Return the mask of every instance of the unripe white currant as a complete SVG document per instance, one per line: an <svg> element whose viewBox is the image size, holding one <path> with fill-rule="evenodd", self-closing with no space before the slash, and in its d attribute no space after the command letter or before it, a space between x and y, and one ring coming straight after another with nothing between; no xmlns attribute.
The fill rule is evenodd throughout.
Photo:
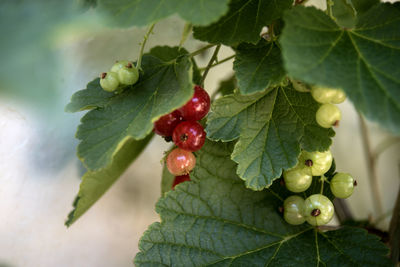
<svg viewBox="0 0 400 267"><path fill-rule="evenodd" d="M303 192L308 189L312 182L312 177L310 172L305 168L301 167L296 167L289 170L284 171L283 174L284 179L286 188L290 191L295 193L299 192Z"/></svg>
<svg viewBox="0 0 400 267"><path fill-rule="evenodd" d="M305 222L305 219L302 213L303 213L304 209L304 199L301 197L296 195L292 195L287 198L284 202L283 206L284 218L286 222L293 225L297 225L301 224Z"/></svg>
<svg viewBox="0 0 400 267"><path fill-rule="evenodd" d="M304 209L303 213L308 223L314 226L318 226L327 224L332 218L334 214L334 207L331 201L325 196L321 194L314 194L307 198L304 203Z"/></svg>
<svg viewBox="0 0 400 267"><path fill-rule="evenodd" d="M316 113L316 120L318 124L322 127L327 128L329 128L333 126L338 126L339 122L341 119L341 113L339 109L339 108L332 104L324 104L319 107L319 108Z"/></svg>
<svg viewBox="0 0 400 267"><path fill-rule="evenodd" d="M118 73L118 77L120 81L121 84L127 85L131 85L137 82L139 78L139 73L137 69L132 63L128 63L128 64L120 69L119 69Z"/></svg>
<svg viewBox="0 0 400 267"><path fill-rule="evenodd" d="M330 187L331 191L335 197L342 198L347 198L352 195L354 189L354 185L356 185L356 183L354 179L350 174L346 173L336 173L330 182Z"/></svg>
<svg viewBox="0 0 400 267"><path fill-rule="evenodd" d="M119 70L130 63L132 64L132 62L127 60L118 60L120 61L116 61L114 65L111 67L110 71L113 72L118 73Z"/></svg>
<svg viewBox="0 0 400 267"><path fill-rule="evenodd" d="M302 164L308 168L313 176L320 176L326 173L330 168L332 164L333 158L332 154L330 150L328 150L324 152L313 151L315 152L302 151L302 152L299 158L299 165Z"/></svg>
<svg viewBox="0 0 400 267"><path fill-rule="evenodd" d="M102 73L100 76L100 84L102 88L106 91L110 92L114 91L118 88L119 84L119 80L117 74L113 72L105 72L107 73Z"/></svg>

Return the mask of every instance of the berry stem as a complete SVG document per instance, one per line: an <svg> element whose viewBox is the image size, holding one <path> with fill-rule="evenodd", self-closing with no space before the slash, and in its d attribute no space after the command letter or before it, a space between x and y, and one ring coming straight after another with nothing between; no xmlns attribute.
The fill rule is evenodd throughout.
<svg viewBox="0 0 400 267"><path fill-rule="evenodd" d="M181 48L187 39L192 30L193 26L191 23L185 23L181 38L179 45L179 49Z"/></svg>
<svg viewBox="0 0 400 267"><path fill-rule="evenodd" d="M154 28L155 24L154 22L148 29L148 30L145 35L144 34L143 40L141 44L139 55L137 62L136 67L138 70L141 70L141 65L142 57L144 52L144 48L148 38L149 38L149 36L152 32Z"/></svg>
<svg viewBox="0 0 400 267"><path fill-rule="evenodd" d="M382 214L383 207L382 203L382 199L380 194L378 177L377 170L376 159L372 151L370 139L369 132L367 125L363 117L359 113L359 122L360 126L361 138L363 143L363 147L365 152L366 166L368 170L368 173L370 184L371 193L373 197L373 203L375 212L378 217Z"/></svg>
<svg viewBox="0 0 400 267"><path fill-rule="evenodd" d="M327 180L325 176L323 174L320 179L321 185L320 194L324 195L323 194L324 186L325 181Z"/></svg>
<svg viewBox="0 0 400 267"><path fill-rule="evenodd" d="M228 57L218 61L217 63L213 64L212 64L210 68L212 68L216 66L226 62L234 58L237 55L232 55ZM207 67L202 67L204 68L199 68L199 71L203 71L206 70Z"/></svg>
<svg viewBox="0 0 400 267"><path fill-rule="evenodd" d="M335 20L333 16L332 11L333 1L331 0L326 0L327 12L327 13L330 17L331 19Z"/></svg>
<svg viewBox="0 0 400 267"><path fill-rule="evenodd" d="M203 87L204 87L204 82L207 75L211 67L216 59L217 59L218 53L220 49L221 45L217 45L211 58L209 62L206 67L201 80L200 82L200 86Z"/></svg>
<svg viewBox="0 0 400 267"><path fill-rule="evenodd" d="M215 46L215 44L211 44L207 45L195 51L194 51L187 56L192 57L193 57L198 55L205 51L205 50L209 50L208 49Z"/></svg>

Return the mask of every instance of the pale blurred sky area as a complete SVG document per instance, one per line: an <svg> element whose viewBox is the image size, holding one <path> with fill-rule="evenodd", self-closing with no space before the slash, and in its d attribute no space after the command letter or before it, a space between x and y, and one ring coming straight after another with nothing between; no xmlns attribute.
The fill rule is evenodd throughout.
<svg viewBox="0 0 400 267"><path fill-rule="evenodd" d="M132 260L138 251L138 240L148 226L159 219L153 208L160 195L161 159L168 146L161 138L155 138L142 155L99 201L81 218L68 229L63 225L79 187L80 178L84 170L76 156L77 141L74 136L82 113L75 114L65 113L64 108L73 92L85 88L87 83L109 68L116 59L136 59L145 28L116 29L105 26L102 19L91 10L84 12L77 10L70 0L1 0L0 8L0 144L0 267L38 266L43 267L86 267L133 266ZM360 184L348 203L357 220L376 216L373 207L362 143L360 139L358 116L350 102L346 101L340 107L344 116L334 140L333 150L338 170L352 173ZM391 212L399 186L400 147L399 142L385 151L378 160L379 189L383 197L384 213ZM178 45L184 24L178 17L170 17L157 25L147 45L147 50L156 45ZM206 88L211 94L220 81L232 75L232 60L211 70L206 82ZM373 124L368 124L373 146L391 135ZM198 49L203 44L190 38L184 45L190 52ZM211 54L207 53L197 58L199 66L205 66ZM230 48L222 48L220 55L221 59L233 54ZM378 225L383 229L387 229L390 215ZM324 1L309 1L316 4Z"/></svg>

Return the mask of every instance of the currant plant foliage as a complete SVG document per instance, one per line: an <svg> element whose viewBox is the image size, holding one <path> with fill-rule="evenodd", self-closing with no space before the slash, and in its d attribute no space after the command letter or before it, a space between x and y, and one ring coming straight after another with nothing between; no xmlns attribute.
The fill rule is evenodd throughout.
<svg viewBox="0 0 400 267"><path fill-rule="evenodd" d="M86 6L94 7L112 25L121 27L153 25L164 18L176 14L186 21L184 36L193 28L193 37L207 43L208 49L222 45L231 47L234 52L233 76L220 82L208 116L190 118L185 109L204 79L195 61L198 51L186 51L177 40L176 47L158 46L136 59L128 59L139 71L133 82L117 85L95 78L82 90L75 93L66 108L68 112L88 111L82 118L76 136L80 141L77 149L79 158L87 169L66 225L71 225L97 201L139 155L153 137L152 131L178 144L170 149L191 157L190 165L178 165L178 157L165 160L162 178L162 195L156 206L162 222L152 224L142 237L134 262L138 266L352 266L391 266L386 247L377 237L357 228L345 227L327 232L313 226L327 223L334 213L330 204L336 196L347 197L353 190L350 182L337 181L334 161L324 167L324 174L312 175L304 188L290 192L286 187L283 173L296 169L316 168L301 155L328 151L335 133L331 126L321 123L319 118L330 114L316 115L321 106L342 102L345 93L358 111L396 135L400 135L400 4L381 3L377 0L329 0L327 12L302 5L303 1L283 0L96 0L90 0ZM316 86L343 90L339 100L320 101L327 97L322 89L318 98L310 92L317 92Z"/></svg>

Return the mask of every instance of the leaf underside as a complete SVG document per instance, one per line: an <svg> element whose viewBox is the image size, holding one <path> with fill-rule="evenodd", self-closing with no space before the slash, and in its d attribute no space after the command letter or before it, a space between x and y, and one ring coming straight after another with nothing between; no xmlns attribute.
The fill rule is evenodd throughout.
<svg viewBox="0 0 400 267"><path fill-rule="evenodd" d="M131 139L123 145L121 149L117 153L112 162L109 166L99 171L87 171L82 178L78 195L73 205L74 209L71 211L65 224L70 226L77 220L105 193L130 165L140 154L150 141L153 135L150 135L143 140L137 141Z"/></svg>
<svg viewBox="0 0 400 267"><path fill-rule="evenodd" d="M282 202L281 197L270 189L259 192L255 192L244 188L242 181L235 175L234 164L229 158L232 148L231 144L208 142L197 155L197 164L192 176L194 181L182 183L158 201L156 208L161 217L161 223L152 224L142 238L139 244L140 251L135 258L135 265L140 266L355 266L392 266L386 255L388 250L374 235L370 235L365 231L357 228L345 227L335 231L319 232L308 225L292 226L286 223L277 211Z"/></svg>
<svg viewBox="0 0 400 267"><path fill-rule="evenodd" d="M196 25L207 25L215 21L227 12L228 8L228 0L165 0L161 1L157 0L98 0L98 7L99 11L105 14L110 24L123 27L136 26L144 26L174 14L179 14L183 19Z"/></svg>
<svg viewBox="0 0 400 267"><path fill-rule="evenodd" d="M268 25L281 16L284 10L291 7L293 0L231 0L229 6L229 10L227 14L211 25L204 27L194 27L194 38L212 43L221 43L227 45L234 45L243 42L250 42L255 44L260 38L260 34L262 27Z"/></svg>
<svg viewBox="0 0 400 267"><path fill-rule="evenodd" d="M282 36L280 40L286 69L291 76L310 83L335 88L342 88L358 110L371 120L375 121L396 134L400 134L400 18L400 10L394 5L383 3L373 7L358 17L354 29L344 29L340 27L323 12L312 7L295 7L284 15L285 25Z"/></svg>
<svg viewBox="0 0 400 267"><path fill-rule="evenodd" d="M333 130L321 128L315 121L315 113L319 106L312 98L310 94L299 92L290 87L281 87L271 88L261 93L245 96L239 94L229 95L219 99L213 104L207 123L206 133L209 139L216 140L229 141L239 139L231 156L238 165L237 173L246 182L246 186L254 190L261 190L269 185L282 174L282 170L292 168L297 162L297 158L302 148L308 151L326 151L331 144L331 138L334 134Z"/></svg>

